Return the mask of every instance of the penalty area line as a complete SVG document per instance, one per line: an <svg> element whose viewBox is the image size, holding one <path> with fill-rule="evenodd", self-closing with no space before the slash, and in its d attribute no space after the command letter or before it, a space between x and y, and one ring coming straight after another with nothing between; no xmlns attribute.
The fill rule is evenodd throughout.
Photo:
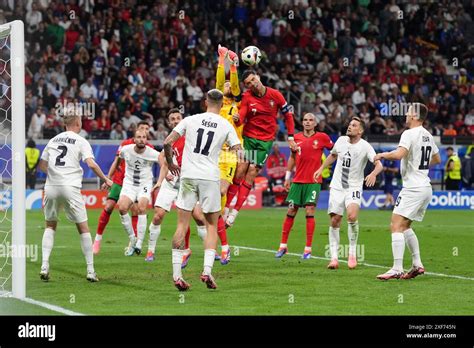
<svg viewBox="0 0 474 348"><path fill-rule="evenodd" d="M69 310L59 306L40 301L29 298L23 298L25 299L20 299L21 301L38 306L45 308L49 310L63 314L69 316L84 316L85 314L80 313Z"/></svg>
<svg viewBox="0 0 474 348"><path fill-rule="evenodd" d="M425 272L426 275L430 275L440 277L451 278L456 279L469 280L474 281L474 278L456 275L445 274L439 273L429 272ZM233 248L237 248L245 250L255 251L275 254L275 251L273 250L257 248L252 247L240 246L234 245ZM385 266L366 263L359 263L359 264L367 267L378 268L389 269L389 266ZM330 258L315 256L311 256L312 259L314 259L330 261ZM288 253L285 255L296 256L301 257L301 254L293 253ZM347 265L347 260L339 260L340 263L346 263Z"/></svg>

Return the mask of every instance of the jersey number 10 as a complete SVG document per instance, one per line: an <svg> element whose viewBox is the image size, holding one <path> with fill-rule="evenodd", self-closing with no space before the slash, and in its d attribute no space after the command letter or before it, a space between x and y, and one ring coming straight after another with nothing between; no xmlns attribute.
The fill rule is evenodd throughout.
<svg viewBox="0 0 474 348"><path fill-rule="evenodd" d="M212 131L208 131L207 136L207 140L205 145L203 149L201 149L203 135L204 133L204 129L200 127L197 131L198 135L197 139L196 146L193 151L195 153L199 153L203 155L208 156L209 154L209 150L214 136L214 132Z"/></svg>
<svg viewBox="0 0 474 348"><path fill-rule="evenodd" d="M423 170L429 169L429 165L431 152L432 149L431 146L422 146L421 149L422 154L420 164L418 169Z"/></svg>

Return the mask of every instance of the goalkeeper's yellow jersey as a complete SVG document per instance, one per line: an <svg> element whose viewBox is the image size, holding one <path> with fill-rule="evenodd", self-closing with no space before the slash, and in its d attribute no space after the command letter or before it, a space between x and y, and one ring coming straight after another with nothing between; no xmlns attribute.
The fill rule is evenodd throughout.
<svg viewBox="0 0 474 348"><path fill-rule="evenodd" d="M240 101L238 102L233 99L235 98L231 98L225 97L224 96L223 105L220 111L220 115L224 118L229 121L236 131L238 137L243 147L243 139L242 135L243 131L243 125L237 126L235 124L232 118L232 114L238 113L240 105ZM227 144L223 144L223 150L228 150L228 148Z"/></svg>

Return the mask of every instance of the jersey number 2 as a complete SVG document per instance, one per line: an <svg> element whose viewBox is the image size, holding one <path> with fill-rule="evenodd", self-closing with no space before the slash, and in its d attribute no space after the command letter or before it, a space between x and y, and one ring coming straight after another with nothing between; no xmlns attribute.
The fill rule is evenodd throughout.
<svg viewBox="0 0 474 348"><path fill-rule="evenodd" d="M62 145L60 145L59 147L58 145L58 150L61 150L61 154L60 154L56 157L55 166L65 166L66 163L60 160L62 159L66 156L68 149L66 146Z"/></svg>
<svg viewBox="0 0 474 348"><path fill-rule="evenodd" d="M422 146L421 148L421 152L422 152L420 164L418 169L423 170L429 169L429 165L431 152L432 149L431 146Z"/></svg>
<svg viewBox="0 0 474 348"><path fill-rule="evenodd" d="M208 156L209 154L209 150L214 136L214 132L212 131L208 131L207 136L207 140L205 145L203 149L201 149L203 135L204 133L204 129L200 128L197 131L198 135L197 139L196 146L193 152L196 153L200 153L203 155Z"/></svg>

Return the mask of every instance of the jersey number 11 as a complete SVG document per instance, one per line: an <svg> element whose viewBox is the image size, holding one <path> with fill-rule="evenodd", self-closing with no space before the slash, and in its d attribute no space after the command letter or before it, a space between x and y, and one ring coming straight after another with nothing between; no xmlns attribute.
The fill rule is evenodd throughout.
<svg viewBox="0 0 474 348"><path fill-rule="evenodd" d="M204 133L204 129L200 127L197 131L198 135L197 139L196 146L193 151L195 153L200 153L203 155L208 156L209 154L209 150L214 136L214 132L212 131L208 131L207 136L207 140L205 145L203 149L201 149L203 135Z"/></svg>

